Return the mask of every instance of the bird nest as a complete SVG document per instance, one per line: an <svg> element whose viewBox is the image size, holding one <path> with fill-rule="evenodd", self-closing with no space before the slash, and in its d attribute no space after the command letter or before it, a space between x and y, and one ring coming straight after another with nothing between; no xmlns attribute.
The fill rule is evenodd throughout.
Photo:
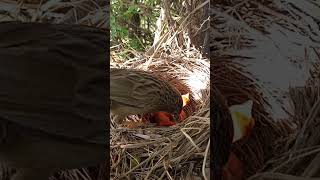
<svg viewBox="0 0 320 180"><path fill-rule="evenodd" d="M287 122L275 122L265 110L268 105L267 101L262 95L261 91L252 74L246 71L244 66L236 62L234 57L230 56L222 56L218 57L211 57L212 63L211 65L213 86L221 93L220 95L226 102L226 107L223 114L228 114L228 107L238 104L242 104L248 100L253 100L252 114L255 124L251 134L230 145L230 152L234 154L240 161L242 165L238 170L242 177L243 178L248 178L264 167L264 163L275 154L279 150L274 146L274 142L277 140L288 136L292 129ZM225 155L228 157L227 149L221 151L221 156ZM227 129L223 131L232 131L232 129ZM213 113L214 119L218 118ZM225 119L220 119L220 121L225 121ZM223 147L228 147L228 145L223 145ZM226 158L226 157L216 157L219 158ZM224 137L216 137L220 139ZM228 142L227 140L221 140L223 141Z"/></svg>
<svg viewBox="0 0 320 180"><path fill-rule="evenodd" d="M193 8L187 15L181 16L181 20L171 27L169 22L168 29L162 28L158 31L159 38L149 50L142 54L135 51L130 51L133 57L125 61L122 60L120 55L122 51L116 47L111 47L111 59L110 66L116 68L138 69L152 72L161 76L180 91L181 94L190 93L190 103L182 109L186 112L187 117L184 121L172 126L154 126L149 123L142 127L136 128L111 128L110 133L111 177L115 179L184 179L195 177L208 177L209 173L210 122L210 95L209 91L210 67L210 63L197 48L204 40L205 30L201 31L206 21L207 16L201 21L197 17L201 17L203 12L202 9L209 2L198 1L194 1ZM141 120L137 115L135 119ZM191 21L193 26L189 26ZM182 8L185 8L178 3Z"/></svg>
<svg viewBox="0 0 320 180"><path fill-rule="evenodd" d="M320 109L320 100L319 96L320 92L319 81L320 79L319 60L315 65L310 77L304 87L292 87L289 91L293 108L293 112L290 117L289 121L296 126L295 130L286 137L279 139L275 145L279 147L278 153L273 155L271 159L264 165L264 168L254 175L249 178L252 179L281 179L285 180L298 179L302 179L306 180L317 179L314 177L320 177L320 169L319 165L320 155L320 149L319 144L320 140L319 127L320 121L319 117Z"/></svg>
<svg viewBox="0 0 320 180"><path fill-rule="evenodd" d="M319 123L319 119L315 115L319 113L316 111L319 88L314 84L319 84L319 80L312 79L306 87L292 88L290 91L291 98L295 112L291 115L289 119L281 119L277 121L273 121L270 115L265 111L269 104L261 97L268 96L269 89L260 87L264 85L256 80L254 76L246 72L244 66L238 63L248 60L252 62L261 62L265 58L259 55L265 55L266 41L260 41L266 37L274 42L280 38L272 32L280 31L287 35L294 31L297 32L304 31L305 25L296 25L305 20L317 16L304 5L298 4L298 2L282 3L279 4L278 1L237 1L218 1L215 3L211 3L210 13L211 17L210 25L213 30L210 35L211 43L211 55L216 55L211 57L211 61L215 61L212 68L213 74L211 80L218 88L227 101L228 105L239 104L244 102L249 99L254 100L253 111L253 116L256 121L252 134L248 137L231 145L231 151L239 158L243 165L244 177L250 179L305 179L308 177L319 176L317 164L320 160L316 155L319 151L316 144L320 145L318 134L314 129ZM283 38L279 44L275 43L276 49L283 49L292 47L290 40ZM284 61L288 58L300 59L299 53L296 54L291 52L283 59L275 59L278 61ZM300 37L297 33L289 37L297 37L304 39L314 36L309 32ZM299 14L299 21L291 21L293 14ZM314 76L319 77L319 66L316 66L316 70ZM304 43L300 46L294 47L295 50L303 49ZM287 50L281 50L280 54L283 56ZM317 21L311 21L307 23L313 24ZM306 12L310 13L310 16L305 16ZM278 45L285 42L284 46ZM262 47L263 51L258 51ZM274 56L270 59L275 60ZM270 93L272 96L276 93ZM223 58L220 54L224 54ZM265 57L269 57L268 53ZM305 60L303 56L302 61Z"/></svg>
<svg viewBox="0 0 320 180"><path fill-rule="evenodd" d="M107 1L99 1L85 0L81 1L65 0L58 1L40 0L25 0L21 1L11 0L4 0L0 2L0 22L7 21L36 22L56 24L77 24L86 25L94 27L103 29L107 29L109 25L109 7Z"/></svg>
<svg viewBox="0 0 320 180"><path fill-rule="evenodd" d="M174 179L196 175L201 176L203 170L208 167L209 153L208 155L209 142L209 126L210 122L209 105L209 61L201 56L197 50L194 49L187 52L182 51L172 53L166 57L153 58L141 57L124 63L114 62L114 58L111 63L111 67L139 69L153 72L158 74L179 90L181 94L190 93L190 103L184 107L187 117L184 121L173 126L168 127L154 126L148 124L141 128L115 128L111 129L111 177L118 179L124 178L133 179L156 179L166 177Z"/></svg>

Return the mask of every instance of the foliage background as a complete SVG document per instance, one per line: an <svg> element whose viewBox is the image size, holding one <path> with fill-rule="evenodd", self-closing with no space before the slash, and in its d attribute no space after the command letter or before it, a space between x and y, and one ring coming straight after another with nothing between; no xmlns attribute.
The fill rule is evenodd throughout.
<svg viewBox="0 0 320 180"><path fill-rule="evenodd" d="M111 29L111 46L119 45L126 49L131 49L141 51L151 46L153 39L153 33L156 29L155 24L156 21L159 16L161 0L112 0L111 3L110 25Z"/></svg>

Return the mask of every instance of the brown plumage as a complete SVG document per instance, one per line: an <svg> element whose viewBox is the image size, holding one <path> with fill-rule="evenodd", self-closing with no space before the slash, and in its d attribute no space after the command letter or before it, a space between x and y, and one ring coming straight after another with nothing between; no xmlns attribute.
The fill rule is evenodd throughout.
<svg viewBox="0 0 320 180"><path fill-rule="evenodd" d="M75 25L55 25L34 23L4 22L0 24L0 111L0 162L17 170L11 180L47 180L49 176L58 171L69 169L81 168L100 164L106 159L107 155L106 151L108 146L106 128L107 130L107 94L106 90L107 82L105 70L106 64L107 32L88 27Z"/></svg>
<svg viewBox="0 0 320 180"><path fill-rule="evenodd" d="M155 75L150 72L128 69L110 69L110 86L111 114L116 115L115 119L116 123L120 123L126 116L138 114L142 114L162 111L167 112L173 115L175 121L179 121L179 114L181 111L183 103L182 100L181 95L177 89L172 86L167 82L160 77Z"/></svg>
<svg viewBox="0 0 320 180"><path fill-rule="evenodd" d="M214 85L210 93L214 96L211 99L212 108L211 111L213 115L213 120L211 124L211 136L213 139L212 150L213 148L213 155L211 161L212 173L212 180L222 180L223 176L223 168L228 161L229 156L233 137L233 128L232 119L228 109L227 103L225 98L219 90Z"/></svg>

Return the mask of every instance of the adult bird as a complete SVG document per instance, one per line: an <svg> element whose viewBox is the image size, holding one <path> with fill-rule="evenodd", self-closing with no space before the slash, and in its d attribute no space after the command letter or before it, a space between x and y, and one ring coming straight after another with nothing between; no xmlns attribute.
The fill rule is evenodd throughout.
<svg viewBox="0 0 320 180"><path fill-rule="evenodd" d="M211 127L211 137L213 138L212 149L213 151L210 164L213 170L211 171L212 173L213 180L223 180L223 171L224 167L228 161L231 150L231 146L233 139L234 134L233 127L232 118L230 113L228 107L226 99L223 95L219 90L219 89L213 86L211 90L212 97L210 102L212 109L213 120L210 125Z"/></svg>
<svg viewBox="0 0 320 180"><path fill-rule="evenodd" d="M129 69L120 69L110 68L110 102L111 114L115 115L115 123L121 123L126 116L138 114L142 114L163 111L172 114L174 118L172 119L178 122L180 115L183 105L183 101L180 92L174 87L164 80L159 76L146 71L137 70Z"/></svg>
<svg viewBox="0 0 320 180"><path fill-rule="evenodd" d="M252 99L242 104L233 105L229 107L226 99L220 91L215 87L213 87L212 110L213 117L212 128L213 146L213 156L212 160L213 172L213 179L215 180L230 179L231 175L228 170L240 171L237 174L242 174L243 167L236 167L238 166L242 166L242 163L231 150L232 143L236 142L245 137L249 136L252 130L254 125L254 121L251 114L253 103ZM238 179L242 179L244 177L237 177Z"/></svg>
<svg viewBox="0 0 320 180"><path fill-rule="evenodd" d="M107 138L107 92L106 66L105 61L107 49L107 32L84 26L43 24L37 23L6 22L0 24L0 141L0 161L17 170L11 180L45 180L56 171L85 167L99 164L106 160Z"/></svg>

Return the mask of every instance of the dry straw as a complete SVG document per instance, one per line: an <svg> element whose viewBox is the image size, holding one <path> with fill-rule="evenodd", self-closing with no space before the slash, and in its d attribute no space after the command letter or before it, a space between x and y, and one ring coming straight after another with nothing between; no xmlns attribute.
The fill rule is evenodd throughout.
<svg viewBox="0 0 320 180"><path fill-rule="evenodd" d="M214 65L214 81L227 98L229 105L240 103L248 99L254 99L254 117L258 122L251 137L234 144L232 149L246 165L246 176L252 179L320 179L311 176L319 176L319 163L320 141L318 128L320 122L318 116L319 86L319 66L315 66L316 71L312 73L314 77L306 87L300 88L293 88L290 92L295 111L289 123L286 121L274 123L265 110L266 102L262 95L262 90L257 81L239 64L233 60L249 57L229 56L220 55L230 53L231 49L255 46L254 41L249 35L254 35L259 38L267 31L270 23L276 21L282 26L292 29L300 29L313 40L318 39L316 31L311 31L308 27L314 27L313 20L309 16L317 17L317 11L310 11L308 16L301 11L306 11L314 1L304 1L305 5L301 7L300 1L290 1L289 5L294 4L302 9L291 8L286 15L277 10L277 4L270 1L234 1L215 1L216 8L210 8L211 22L210 39L206 33L210 27L206 26L208 13L206 7L210 1L193 1L194 4L186 4L187 14L179 18L178 26L165 32L159 31L159 41L143 55L135 51L131 51L135 58L122 62L118 55L120 49L111 52L112 66L147 70L169 75L188 85L197 103L195 110L184 122L173 127L149 127L141 129L111 129L111 139L112 176L133 179L179 179L202 178L209 179L208 173L209 145L210 141L209 134L210 115L209 108L209 61L197 50L199 46L207 45L208 39L213 40L210 44L212 57L210 58ZM104 1L84 0L79 1L65 0L27 0L23 1L3 0L0 3L0 21L10 21L14 20L26 22L34 21L39 22L82 24L103 28L108 27L109 10ZM88 168L63 172L50 179L55 180L91 180L90 173L97 173L97 168L89 169ZM307 26L291 16L298 16L312 26ZM1 174L1 179L7 179L10 172L5 170ZM299 131L292 131L291 123L297 124ZM230 22L237 22L236 26L230 26ZM194 48L191 43L196 44Z"/></svg>
<svg viewBox="0 0 320 180"><path fill-rule="evenodd" d="M0 3L0 21L11 21L34 22L45 22L57 24L79 24L92 26L105 29L109 26L109 9L107 1L99 0L82 0L78 1L68 0L8 0L2 0Z"/></svg>
<svg viewBox="0 0 320 180"><path fill-rule="evenodd" d="M266 110L268 103L264 97L273 98L268 95L272 94L251 74L246 71L243 62L268 60L269 54L265 57L259 55L266 53L259 42L267 42L266 38L279 44L273 44L280 53L286 52L288 45L286 41L282 44L272 35L276 31L288 33L296 32L297 36L302 39L311 39L305 43L317 47L319 34L315 9L319 10L318 6L312 10L314 1L305 1L305 5L298 1L291 0L277 1L247 1L218 1L212 2L210 11L211 19L210 43L211 47L211 61L214 60L212 70L213 74L213 84L219 88L228 101L229 105L241 103L248 99L254 100L253 117L257 122L251 136L232 145L232 151L245 163L245 177L251 179L305 179L312 176L319 176L319 156L315 155L319 153L319 134L316 130L319 123L318 112L318 99L319 91L317 85L319 81L313 79L306 87L290 89L290 95L295 111L289 118L275 122ZM319 66L315 67L314 76L319 77ZM300 41L303 45L297 47L293 45L292 48L304 48L304 42ZM305 32L302 37L300 32ZM314 53L319 54L316 49Z"/></svg>
<svg viewBox="0 0 320 180"><path fill-rule="evenodd" d="M189 86L192 96L196 98L197 104L195 108L195 112L188 114L190 115L184 122L172 127L149 127L142 129L111 129L111 147L112 169L112 176L119 177L125 177L141 179L156 179L165 176L168 178L177 179L177 177L185 177L197 172L199 177L202 173L202 168L204 159L209 160L208 152L206 150L209 145L209 125L210 121L209 106L209 94L208 90L209 76L209 64L208 60L202 59L200 53L194 50L188 52L189 57L183 52L176 52L172 51L170 57L153 58L151 61L147 58L137 59L134 63L130 64L126 63L122 68L144 69L144 65L148 64L147 70L168 75L183 82ZM208 167L205 164L204 168Z"/></svg>
<svg viewBox="0 0 320 180"><path fill-rule="evenodd" d="M133 51L132 52L136 57L124 62L119 58L118 53L120 50L112 52L112 56L111 67L140 69L157 73L169 79L169 82L181 89L190 93L193 101L192 109L188 114L188 118L175 126L167 127L154 127L150 125L146 127L137 129L127 129L123 128L111 129L111 176L115 179L179 179L202 178L209 179L209 160L210 132L209 128L210 122L209 102L210 98L209 91L209 77L210 73L209 69L210 63L197 48L191 45L191 41L203 43L203 38L199 40L201 32L206 32L205 28L201 29L206 19L200 22L194 17L199 16L203 13L202 9L207 6L209 1L195 1L191 6L190 12L186 15L180 18L179 25L174 29L166 31L158 31L160 40L143 55ZM193 40L190 40L190 33L194 32ZM200 33L196 34L197 29Z"/></svg>
<svg viewBox="0 0 320 180"><path fill-rule="evenodd" d="M296 131L289 136L279 141L279 145L280 149L279 154L275 154L266 164L265 168L260 172L251 177L250 179L271 179L296 180L303 179L310 180L319 179L320 175L319 156L320 158L320 145L319 147L320 137L319 131L320 123L319 115L320 109L320 93L319 82L320 78L319 69L319 64L318 62L314 64L314 69L311 73L311 75L305 87L294 87L290 89L290 97L294 111L292 116L290 119L297 127Z"/></svg>

